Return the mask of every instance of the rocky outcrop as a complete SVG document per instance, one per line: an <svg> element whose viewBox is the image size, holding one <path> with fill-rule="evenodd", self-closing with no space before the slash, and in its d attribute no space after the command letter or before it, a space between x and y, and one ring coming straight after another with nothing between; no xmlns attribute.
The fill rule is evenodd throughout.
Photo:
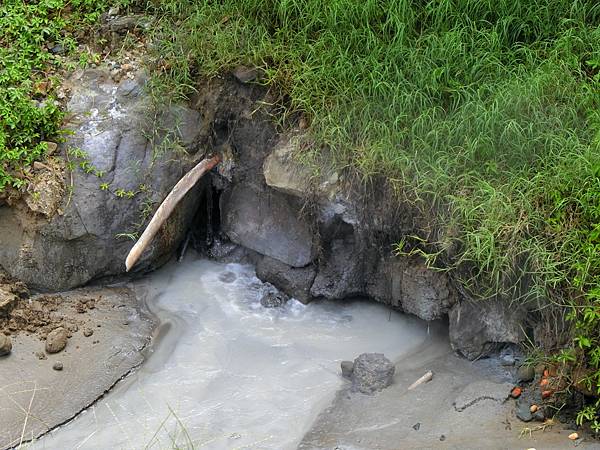
<svg viewBox="0 0 600 450"><path fill-rule="evenodd" d="M510 305L508 302L494 299L477 302L464 301L454 306L449 312L449 330L451 345L457 352L470 359L475 359L495 349L499 343L507 343L518 344L525 340L525 334L527 311L519 305Z"/></svg>
<svg viewBox="0 0 600 450"><path fill-rule="evenodd" d="M305 303L318 299L341 300L354 297L367 297L430 321L449 317L451 342L455 350L470 358L476 358L505 343L519 342L522 338L518 313L513 314L501 301L482 307L462 299L445 272L430 270L422 259L394 256L394 243L419 231L423 221L410 206L402 204L385 189L385 181L378 180L366 186L333 169L324 154L321 161L311 166L298 163L298 155L312 142L300 129L292 130L286 135L279 134L266 114L257 110L256 105L270 103L267 93L259 87L232 76L229 80L213 81L211 88L200 92L195 102L205 121L212 123L215 130L213 145L221 149L225 160L220 169L220 176L213 179L213 185L220 194L219 207L222 238L246 248L251 261L255 263L258 277Z"/></svg>
<svg viewBox="0 0 600 450"><path fill-rule="evenodd" d="M144 91L144 76L139 74L115 84L107 70L88 70L74 75L64 88L72 92L68 105L69 127L73 132L59 149L68 166L60 176L62 190L53 210L37 210L23 201L17 201L11 206L0 207L0 266L13 276L22 280L35 289L58 291L82 285L95 278L123 273L125 258L132 244L127 234L138 232L149 214L153 211L192 163L199 139L199 113L179 105L157 111ZM197 195L189 195L143 257L140 270L156 265L173 252L186 230L196 209ZM49 167L39 167L39 171L48 171Z"/></svg>

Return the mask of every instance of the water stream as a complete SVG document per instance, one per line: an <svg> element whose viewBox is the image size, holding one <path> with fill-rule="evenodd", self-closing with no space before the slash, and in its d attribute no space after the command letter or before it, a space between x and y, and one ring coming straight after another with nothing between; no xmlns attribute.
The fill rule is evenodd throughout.
<svg viewBox="0 0 600 450"><path fill-rule="evenodd" d="M259 302L262 286L250 266L217 263L191 256L183 263L170 265L139 282L138 289L146 295L149 308L160 318L161 324L145 364L93 406L69 423L55 430L32 445L32 449L268 449L279 450L294 449L312 422L345 381L339 375L340 360L356 358L361 352L382 352L395 361L421 344L427 336L427 328L423 323L371 302L316 302L306 306L293 300L281 308L265 309Z"/></svg>

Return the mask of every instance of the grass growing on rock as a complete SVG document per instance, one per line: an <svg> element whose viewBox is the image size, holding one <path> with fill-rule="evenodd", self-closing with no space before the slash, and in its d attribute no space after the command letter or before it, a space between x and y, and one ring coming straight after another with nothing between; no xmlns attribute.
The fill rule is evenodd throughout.
<svg viewBox="0 0 600 450"><path fill-rule="evenodd" d="M20 0L3 0L0 5L0 195L7 187L22 188L26 185L28 167L35 161L43 158L47 150L46 141L59 139L60 127L63 116L62 108L55 95L59 84L61 71L73 68L74 57L79 57L78 65L85 66L90 53L78 48L77 34L83 35L107 7L109 1L81 0L42 0L27 2Z"/></svg>
<svg viewBox="0 0 600 450"><path fill-rule="evenodd" d="M310 120L312 134L329 148L339 168L353 168L366 179L383 174L432 221L431 233L424 230L418 238L420 250L431 257L429 263L455 269L466 289L475 297L488 298L499 294L522 301L540 297L567 308L573 329L572 345L562 356L587 368L587 384L600 395L600 4L595 1L551 0L510 0L499 2L480 0L434 0L417 2L405 0L234 0L212 1L171 0L149 3L151 12L162 18L155 36L161 87L185 97L199 76L212 76L244 63L264 68L267 83L285 94L289 111L302 111ZM590 406L580 417L600 430L599 404Z"/></svg>

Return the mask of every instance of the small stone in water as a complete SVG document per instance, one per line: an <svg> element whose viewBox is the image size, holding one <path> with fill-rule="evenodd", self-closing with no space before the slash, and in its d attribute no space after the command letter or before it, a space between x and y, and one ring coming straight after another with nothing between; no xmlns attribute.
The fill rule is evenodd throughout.
<svg viewBox="0 0 600 450"><path fill-rule="evenodd" d="M418 431L420 429L421 423L419 422L415 424L415 426L414 424L412 428L416 431Z"/></svg>
<svg viewBox="0 0 600 450"><path fill-rule="evenodd" d="M351 378L354 367L354 362L352 361L342 361L341 364L341 368L342 376L345 378Z"/></svg>
<svg viewBox="0 0 600 450"><path fill-rule="evenodd" d="M86 337L89 337L93 335L93 330L89 328L85 328L83 331L83 335Z"/></svg>
<svg viewBox="0 0 600 450"><path fill-rule="evenodd" d="M280 307L284 305L289 299L289 297L281 292L274 290L269 290L261 297L260 302L263 307L270 308Z"/></svg>
<svg viewBox="0 0 600 450"><path fill-rule="evenodd" d="M352 379L352 390L360 392L364 394L371 394L377 391L380 391L392 384L395 367L383 354L377 353L364 353L354 360Z"/></svg>
<svg viewBox="0 0 600 450"><path fill-rule="evenodd" d="M63 369L63 363L59 362L55 362L53 365L53 369L57 371L62 371Z"/></svg>

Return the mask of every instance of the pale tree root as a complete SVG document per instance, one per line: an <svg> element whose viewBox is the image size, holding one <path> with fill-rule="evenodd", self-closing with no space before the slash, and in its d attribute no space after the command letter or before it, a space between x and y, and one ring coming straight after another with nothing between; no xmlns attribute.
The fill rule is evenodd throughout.
<svg viewBox="0 0 600 450"><path fill-rule="evenodd" d="M164 200L157 210L143 233L130 251L126 259L126 271L128 272L136 263L140 257L160 228L170 216L178 203L182 200L185 195L198 181L206 172L210 170L220 162L220 157L217 155L211 158L204 159L181 178Z"/></svg>

